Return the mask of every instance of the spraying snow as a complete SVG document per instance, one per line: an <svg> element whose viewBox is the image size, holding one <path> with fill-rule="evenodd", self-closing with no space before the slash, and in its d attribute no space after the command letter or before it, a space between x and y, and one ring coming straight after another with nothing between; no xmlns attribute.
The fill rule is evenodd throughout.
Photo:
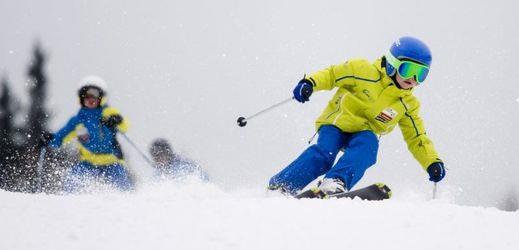
<svg viewBox="0 0 519 250"><path fill-rule="evenodd" d="M0 249L311 249L334 248L345 245L349 249L516 249L519 244L519 240L512 229L519 224L519 212L505 212L492 208L465 207L451 204L446 200L429 201L417 196L404 199L397 197L392 200L380 202L370 202L358 200L298 200L259 189L249 190L225 191L215 185L194 180L179 182L172 181L146 185L134 193L103 192L76 196L32 195L0 191L0 198L3 202L0 208L1 233Z"/></svg>

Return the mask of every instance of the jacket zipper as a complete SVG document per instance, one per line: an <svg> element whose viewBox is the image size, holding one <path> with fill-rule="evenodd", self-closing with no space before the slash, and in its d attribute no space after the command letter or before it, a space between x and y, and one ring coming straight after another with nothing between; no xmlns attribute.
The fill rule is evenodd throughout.
<svg viewBox="0 0 519 250"><path fill-rule="evenodd" d="M347 95L346 94L342 96L339 102L339 105L338 106L340 111L341 111L336 117L333 122L333 123L335 126L338 119L344 112L343 112L341 107L343 98Z"/></svg>
<svg viewBox="0 0 519 250"><path fill-rule="evenodd" d="M336 110L335 110L329 114L327 115L325 119L327 119L334 115L336 113L340 110L340 101L343 99L341 98L345 95L342 95L340 99L339 97L339 100L335 102L337 106Z"/></svg>

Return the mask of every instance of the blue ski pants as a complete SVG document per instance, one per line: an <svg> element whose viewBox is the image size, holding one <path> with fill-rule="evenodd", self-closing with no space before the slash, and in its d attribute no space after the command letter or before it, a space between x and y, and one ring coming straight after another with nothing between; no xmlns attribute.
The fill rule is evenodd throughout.
<svg viewBox="0 0 519 250"><path fill-rule="evenodd" d="M319 135L317 143L308 148L296 159L289 165L270 179L269 186L274 187L282 187L287 191L293 194L302 189L311 182L321 175L325 174L325 178L337 178L344 182L348 191L363 177L364 173L368 168L376 163L378 148L378 138L372 131L362 131L354 133L345 133L338 128L332 125L323 125L319 130ZM334 166L334 162L340 149L344 149L344 153Z"/></svg>
<svg viewBox="0 0 519 250"><path fill-rule="evenodd" d="M83 161L72 167L64 183L64 191L68 193L74 193L85 187L86 182L94 180L95 181L103 181L111 185L120 190L125 191L132 189L132 183L129 175L126 169L122 165L117 163L106 166L96 166L88 162Z"/></svg>

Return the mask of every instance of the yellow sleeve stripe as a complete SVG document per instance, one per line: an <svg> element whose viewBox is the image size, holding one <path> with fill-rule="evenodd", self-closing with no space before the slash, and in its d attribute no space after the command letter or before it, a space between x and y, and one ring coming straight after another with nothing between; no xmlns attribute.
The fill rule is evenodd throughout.
<svg viewBox="0 0 519 250"><path fill-rule="evenodd" d="M71 142L71 141L77 137L77 135L76 131L72 131L74 132L70 132L63 140L63 144L67 144Z"/></svg>
<svg viewBox="0 0 519 250"><path fill-rule="evenodd" d="M93 153L83 146L83 145L79 144L78 145L80 153L80 160L89 162L97 166L105 166L110 165L116 163L124 164L126 162L122 159L118 159L115 155L111 154L97 154Z"/></svg>
<svg viewBox="0 0 519 250"><path fill-rule="evenodd" d="M77 125L76 125L75 129L66 136L65 137L63 140L63 144L65 144L69 143L76 138L77 138L77 130L81 128L83 125L84 124L79 124Z"/></svg>

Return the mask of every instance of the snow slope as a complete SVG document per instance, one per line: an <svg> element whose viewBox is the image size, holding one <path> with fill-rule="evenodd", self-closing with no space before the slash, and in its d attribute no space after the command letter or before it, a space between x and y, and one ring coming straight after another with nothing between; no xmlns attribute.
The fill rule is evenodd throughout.
<svg viewBox="0 0 519 250"><path fill-rule="evenodd" d="M505 212L492 208L468 207L451 204L444 200L429 201L420 199L404 200L398 197L385 202L369 202L357 200L297 200L259 190L225 191L211 184L170 182L145 187L131 194L110 192L73 196L33 195L0 191L0 236L0 249L331 249L519 249L519 243L516 232L519 221L519 212Z"/></svg>

